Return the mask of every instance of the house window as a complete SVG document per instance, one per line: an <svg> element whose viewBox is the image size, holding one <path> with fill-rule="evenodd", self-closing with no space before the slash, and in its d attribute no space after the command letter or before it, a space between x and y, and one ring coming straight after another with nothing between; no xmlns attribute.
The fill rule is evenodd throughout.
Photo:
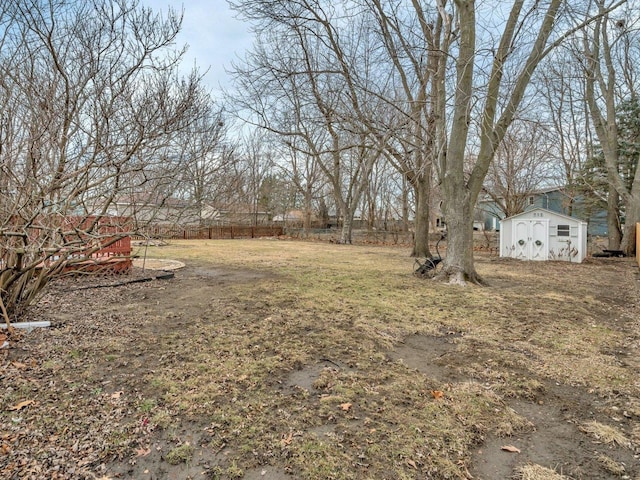
<svg viewBox="0 0 640 480"><path fill-rule="evenodd" d="M533 205L535 202L535 197L533 196L529 196L528 199L528 205Z"/></svg>
<svg viewBox="0 0 640 480"><path fill-rule="evenodd" d="M570 226L568 225L558 225L557 228L557 236L565 236L569 237L570 235Z"/></svg>

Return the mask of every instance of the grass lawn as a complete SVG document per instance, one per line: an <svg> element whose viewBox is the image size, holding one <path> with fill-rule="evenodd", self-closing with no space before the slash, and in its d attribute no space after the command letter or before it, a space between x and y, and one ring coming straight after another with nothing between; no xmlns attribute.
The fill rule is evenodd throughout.
<svg viewBox="0 0 640 480"><path fill-rule="evenodd" d="M107 279L72 279L52 284L28 319L52 321L52 328L31 331L0 354L2 367L0 478L11 478L139 478L406 479L521 478L640 479L640 363L640 294L638 268L631 260L611 259L575 264L559 262L522 262L479 255L476 268L490 284L489 288L449 286L414 277L408 248L357 246L272 240L176 241L160 247L138 247L138 256L179 260L187 264L171 279L103 288L85 288ZM34 402L15 410L26 399Z"/></svg>

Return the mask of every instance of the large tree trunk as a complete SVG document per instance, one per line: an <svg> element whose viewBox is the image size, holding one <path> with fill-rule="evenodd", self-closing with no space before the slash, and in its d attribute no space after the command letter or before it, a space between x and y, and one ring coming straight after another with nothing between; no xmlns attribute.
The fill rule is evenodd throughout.
<svg viewBox="0 0 640 480"><path fill-rule="evenodd" d="M413 257L418 257L431 258L432 256L429 247L429 205L430 179L420 176L413 183L416 199L415 228L413 249L411 255Z"/></svg>
<svg viewBox="0 0 640 480"><path fill-rule="evenodd" d="M349 209L343 209L343 222L339 244L352 244L352 235L353 219L354 213Z"/></svg>
<svg viewBox="0 0 640 480"><path fill-rule="evenodd" d="M409 232L409 189L408 182L405 175L403 177L402 190L402 232Z"/></svg>
<svg viewBox="0 0 640 480"><path fill-rule="evenodd" d="M523 21L520 16L525 0L514 0L504 30L494 51L491 73L486 88L480 123L480 145L475 163L469 175L465 177L465 165L472 108L472 100L474 96L474 76L476 37L475 0L455 0L457 11L458 43L454 103L452 113L450 134L445 146L446 150L440 152L440 169L448 244L447 254L442 271L438 277L454 283L474 282L484 283L475 270L473 259L473 210L495 152L514 118L537 66L548 52L547 43L553 29L562 0L550 0L535 40L527 56L524 66L510 84L506 99L501 90L506 61L513 53L514 39ZM498 114L499 99L504 99L502 112ZM441 98L446 98L443 90L440 94Z"/></svg>
<svg viewBox="0 0 640 480"><path fill-rule="evenodd" d="M618 193L612 185L610 185L609 189L607 205L607 217L608 239L608 248L612 250L619 250L621 245L622 235L619 218L620 212L620 202Z"/></svg>
<svg viewBox="0 0 640 480"><path fill-rule="evenodd" d="M475 270L473 255L473 208L468 200L460 197L454 204L444 205L445 220L447 229L447 245L443 268L436 278L446 280L454 284L464 284L468 282L484 285L485 283Z"/></svg>
<svg viewBox="0 0 640 480"><path fill-rule="evenodd" d="M312 208L312 190L308 185L304 193L304 201L303 224L303 235L306 239L308 236L311 228Z"/></svg>
<svg viewBox="0 0 640 480"><path fill-rule="evenodd" d="M586 59L586 84L585 95L593 122L594 128L601 146L607 170L610 189L609 198L620 196L625 207L626 221L620 247L627 255L633 255L635 248L635 224L640 218L640 169L636 170L635 177L630 188L620 173L620 141L617 120L616 66L612 52L612 44L619 39L610 37L608 27L612 21L601 2L598 6L602 16L595 22L592 36L584 44L584 52ZM616 243L616 237L612 237L611 222L608 221L610 247ZM604 99L604 106L600 106L600 98ZM613 194L614 188L618 195Z"/></svg>
<svg viewBox="0 0 640 480"><path fill-rule="evenodd" d="M442 270L436 278L463 285L467 281L480 282L473 261L473 210L468 199L469 191L465 181L464 164L470 121L470 106L473 93L473 85L475 53L475 6L474 1L456 0L459 14L460 34L458 57L456 64L456 91L450 138L447 147L440 160L441 166L441 182L445 220L447 227L447 250Z"/></svg>

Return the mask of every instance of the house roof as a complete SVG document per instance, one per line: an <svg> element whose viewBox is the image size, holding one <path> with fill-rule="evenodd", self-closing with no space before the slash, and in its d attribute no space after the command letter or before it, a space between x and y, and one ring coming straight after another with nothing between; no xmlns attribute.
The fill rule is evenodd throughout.
<svg viewBox="0 0 640 480"><path fill-rule="evenodd" d="M556 191L563 193L567 190L565 186L552 186L550 187L543 188L541 189L535 190L529 193L529 195L537 195L544 194Z"/></svg>
<svg viewBox="0 0 640 480"><path fill-rule="evenodd" d="M169 196L164 196L158 193L152 192L135 192L133 193L121 195L115 199L114 203L118 205L144 206L147 207L161 207L159 206L178 208L185 208L189 206L189 202L183 199Z"/></svg>
<svg viewBox="0 0 640 480"><path fill-rule="evenodd" d="M501 220L501 222L519 217L525 216L529 216L533 212L539 211L547 213L554 216L563 218L572 221L586 224L586 222L576 217L569 216L558 212L540 207L529 209L525 211L507 218Z"/></svg>
<svg viewBox="0 0 640 480"><path fill-rule="evenodd" d="M567 186L551 186L545 188L529 191L512 194L518 196L522 198L533 196L545 195L552 192L559 192L566 195ZM483 190L478 199L478 203L489 203L494 202L493 198L484 190ZM503 199L503 196L499 196L498 198Z"/></svg>

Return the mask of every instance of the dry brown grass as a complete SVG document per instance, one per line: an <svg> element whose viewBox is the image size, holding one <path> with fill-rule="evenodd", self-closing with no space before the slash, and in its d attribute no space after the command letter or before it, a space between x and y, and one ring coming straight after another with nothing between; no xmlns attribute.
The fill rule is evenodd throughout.
<svg viewBox="0 0 640 480"><path fill-rule="evenodd" d="M279 443L281 432L290 428L303 433L307 423L335 421L338 405L347 402L357 406L358 418L371 422L365 429L352 427L339 434L355 445L368 445L360 453L371 472L399 471L399 465L415 465L423 472L440 475L464 476L463 462L444 459L463 458L472 446L490 432L505 437L534 427L505 406L502 399L517 398L532 400L545 394L545 382L551 380L605 393L613 388L634 398L639 392L629 370L608 353L611 346L623 344L626 332L608 319L616 302L608 291L603 299L603 283L620 279L618 271L607 266L573 265L559 262L527 263L481 258L477 270L492 283L489 288L459 288L411 277L412 260L404 249L370 246L339 246L315 243L268 241L207 241L203 242L173 242L165 247L148 249L151 256L212 263L226 268L251 269L266 275L266 281L232 287L235 303L244 304L266 297L277 313L246 328L247 337L231 336L236 356L259 335L263 349L274 352L267 364L221 364L220 375L232 367L239 378L260 379L268 372L292 370L328 352L355 367L359 373L325 372L321 382L327 386L317 411L272 428L279 432L270 442ZM386 363L385 352L409 334L441 335L444 330L465 333L457 349L471 359L458 370L475 381L441 386L406 373L402 365ZM295 465L313 478L324 478L342 455L335 443L317 443L304 435L288 446ZM205 399L222 395L211 388L222 380L207 374L190 386L189 404L202 404ZM446 390L447 403L434 403L427 393L430 388ZM297 333L307 328L315 332L312 345ZM612 443L629 445L624 436L613 436ZM237 405L230 405L225 418L232 418ZM606 438L607 429L588 432ZM429 441L414 434L429 431ZM272 448L267 441L258 451L267 451ZM371 401L370 392L386 401ZM382 417L374 412L382 408L387 412ZM253 386L254 399L262 394ZM161 381L171 384L170 373ZM245 442L257 432L248 431ZM254 415L259 415L252 406L246 407ZM389 448L376 447L383 441ZM412 405L407 410L396 405Z"/></svg>
<svg viewBox="0 0 640 480"><path fill-rule="evenodd" d="M624 433L617 428L609 425L606 425L596 421L591 421L582 425L580 429L594 438L599 442L606 444L613 444L624 447L631 448L631 443Z"/></svg>
<svg viewBox="0 0 640 480"><path fill-rule="evenodd" d="M532 464L518 468L516 479L521 480L571 480L570 477L560 474L553 470L536 464Z"/></svg>
<svg viewBox="0 0 640 480"><path fill-rule="evenodd" d="M492 285L488 288L458 288L417 279L409 275L413 264L408 249L370 246L339 246L315 242L249 241L175 241L166 246L149 248L148 256L210 262L230 268L249 268L270 276L269 286L263 290L280 302L296 302L295 310L320 316L339 312L339 316L349 317L362 336L390 346L397 339L411 333L434 333L444 329L465 332L466 339L477 339L493 350L496 362L528 370L535 364L538 372L561 381L606 390L616 389L636 395L640 386L634 383L629 371L607 352L609 346L623 344L626 333L611 322L602 320L615 314L608 300L617 293L631 305L635 302L628 291L609 291L608 284L633 281L632 273L626 280L608 266L580 265L553 262L477 261L477 269ZM515 396L532 396L542 387L534 380L520 379L520 385L505 386L505 392ZM239 298L246 299L255 294L256 288L238 288ZM486 367L469 365L471 370Z"/></svg>
<svg viewBox="0 0 640 480"><path fill-rule="evenodd" d="M636 291L609 288L616 282L630 282L634 276L618 266L527 263L479 258L477 269L491 284L490 288L450 286L413 277L409 249L266 240L226 241L181 241L147 249L148 257L183 260L188 266L173 282L139 285L129 291L111 291L112 301L101 303L90 295L73 297L74 305L56 305L67 329L54 329L55 342L42 331L42 398L37 398L30 378L4 393L3 405L14 405L28 395L44 404L65 395L46 386L79 383L78 390L91 392L90 408L101 413L101 401L111 394L97 389L116 387L123 377L129 382L117 408L119 427L104 443L111 453L124 457L132 454L142 416L176 448L187 443L181 431L187 423L198 432L207 431L206 446L192 443L194 459L204 450L217 453L224 448L229 460L217 470L221 478L240 478L245 470L273 463L292 472L295 478L319 479L422 478L440 479L467 478L475 448L490 436L524 435L538 427L508 406L515 399L526 403L545 399L550 388L562 387L605 400L611 392L635 405L640 394L633 368L618 359L635 331L627 304L634 304ZM442 359L458 378L417 370L391 358L391 351L414 334L456 339ZM34 415L20 425L32 422L36 431L64 431L66 417ZM521 471L523 480L568 478L534 465ZM306 372L313 378L309 388L289 388L290 376ZM74 396L62 405L71 408L79 402Z"/></svg>
<svg viewBox="0 0 640 480"><path fill-rule="evenodd" d="M613 459L606 455L602 454L597 456L597 461L601 464L605 471L617 476L621 476L625 474L626 471L623 465L617 462Z"/></svg>

